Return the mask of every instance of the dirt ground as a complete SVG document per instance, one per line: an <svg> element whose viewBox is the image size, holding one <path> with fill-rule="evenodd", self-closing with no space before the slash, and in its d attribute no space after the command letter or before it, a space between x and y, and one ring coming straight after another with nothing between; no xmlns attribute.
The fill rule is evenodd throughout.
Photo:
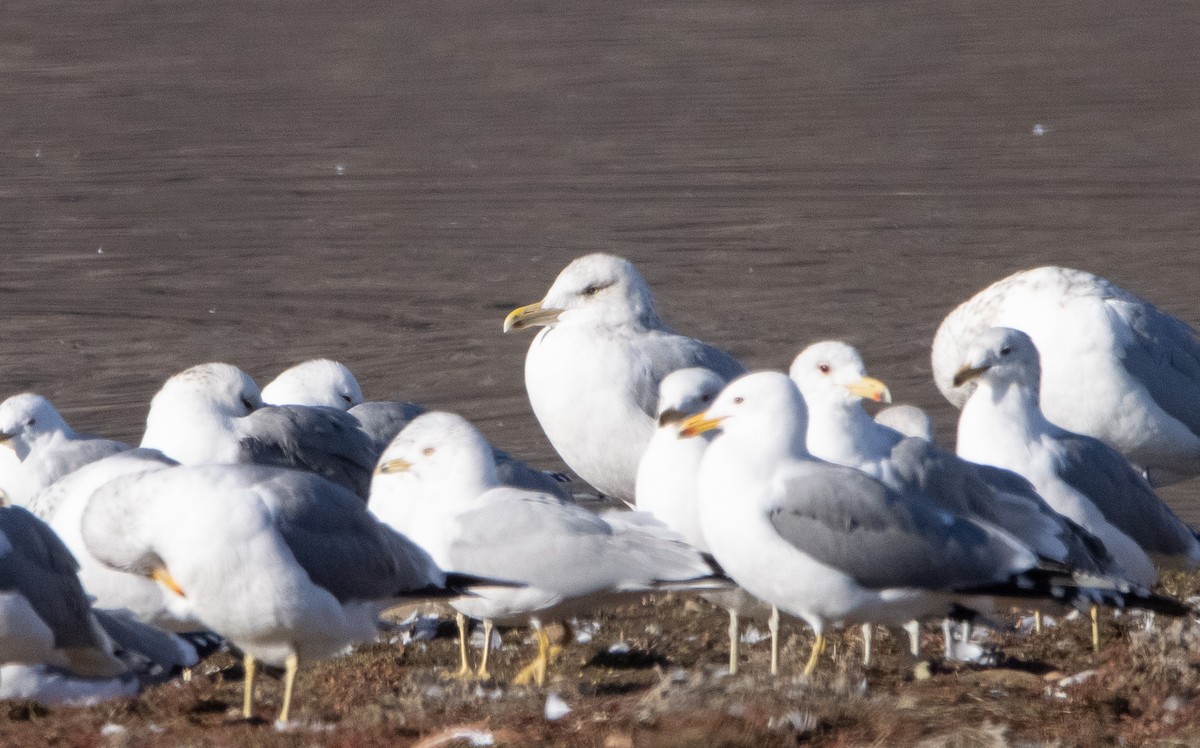
<svg viewBox="0 0 1200 748"><path fill-rule="evenodd" d="M930 409L943 444L953 443L954 414L932 385L927 351L938 321L969 294L1013 271L1046 263L1084 268L1113 279L1193 324L1199 323L1200 5L1063 0L974 3L961 0L765 0L449 3L98 0L81 4L11 0L0 30L0 388L46 394L79 429L137 441L150 397L168 375L201 361L228 360L264 382L288 365L317 355L340 359L358 374L368 399L408 399L463 413L501 447L548 469L563 469L531 415L521 377L528 336L499 334L506 311L537 299L571 258L598 249L629 256L647 276L669 324L731 350L752 368L783 368L808 342L835 337L854 343L897 399ZM1200 741L1195 702L1200 645L1195 629L1161 621L1148 633L1124 617L1100 655L1091 655L1079 621L1036 636L997 635L1000 666L905 664L881 638L878 666L856 665L857 635L840 637L812 683L795 676L810 639L801 626L787 626L784 675L765 676L766 642L751 645L740 676L722 677L725 623L720 613L676 599L605 613L592 643L569 643L547 692L442 680L456 653L451 639L372 647L301 673L295 732L274 732L279 682L264 680L256 722L240 721L236 661L217 655L189 682L154 687L139 698L81 710L0 705L0 743L28 745L400 745L476 728L501 744L629 745L1096 744ZM1163 492L1186 519L1200 522L1200 483ZM509 632L499 656L501 678L515 672L521 633ZM543 717L549 691L573 709L556 722ZM1077 685L1059 681L1094 670Z"/></svg>

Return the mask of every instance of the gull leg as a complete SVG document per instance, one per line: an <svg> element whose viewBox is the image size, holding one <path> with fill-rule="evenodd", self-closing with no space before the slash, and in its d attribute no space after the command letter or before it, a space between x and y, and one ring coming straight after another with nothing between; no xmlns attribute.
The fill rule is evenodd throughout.
<svg viewBox="0 0 1200 748"><path fill-rule="evenodd" d="M1042 614L1040 609L1034 609L1034 632L1039 634L1042 633L1043 627Z"/></svg>
<svg viewBox="0 0 1200 748"><path fill-rule="evenodd" d="M487 667L490 651L490 644L493 627L493 623L491 619L485 619L483 631L484 637L484 643L480 666L476 674L479 679L484 680L489 679L491 675Z"/></svg>
<svg viewBox="0 0 1200 748"><path fill-rule="evenodd" d="M730 644L730 651L728 669L729 675L737 675L739 663L739 615L737 611L733 609L728 609L729 625L728 632Z"/></svg>
<svg viewBox="0 0 1200 748"><path fill-rule="evenodd" d="M244 692L243 717L248 719L252 716L253 688L256 664L252 655L246 653L243 660L244 672Z"/></svg>
<svg viewBox="0 0 1200 748"><path fill-rule="evenodd" d="M803 672L804 676L811 676L815 670L821 654L824 650L825 646L825 638L823 633L817 633L813 644L811 653Z"/></svg>
<svg viewBox="0 0 1200 748"><path fill-rule="evenodd" d="M183 682L187 683L191 682L193 675L193 668L189 667L182 668L181 677Z"/></svg>
<svg viewBox="0 0 1200 748"><path fill-rule="evenodd" d="M294 653L290 654L285 662L285 686L283 704L278 720L281 723L287 724L294 683L299 663L298 656Z"/></svg>
<svg viewBox="0 0 1200 748"><path fill-rule="evenodd" d="M942 624L942 629L944 645L944 659L948 660L953 659L953 622L948 618L944 618Z"/></svg>
<svg viewBox="0 0 1200 748"><path fill-rule="evenodd" d="M1098 605L1091 605L1090 612L1092 635L1093 652L1100 652L1100 646L1098 620Z"/></svg>
<svg viewBox="0 0 1200 748"><path fill-rule="evenodd" d="M920 658L920 636L921 626L920 622L915 619L905 624L904 628L909 637L910 649L910 654L915 658Z"/></svg>
<svg viewBox="0 0 1200 748"><path fill-rule="evenodd" d="M534 660L519 672L512 682L515 685L524 685L532 681L540 687L544 684L549 656L550 647L548 635L544 631L540 624L535 624L535 631L538 642L538 653Z"/></svg>
<svg viewBox="0 0 1200 748"><path fill-rule="evenodd" d="M466 616L460 612L455 614L459 637L460 663L460 667L457 673L457 677L465 677L469 675L471 671L468 660L468 622ZM486 641L485 643L485 653L486 651Z"/></svg>
<svg viewBox="0 0 1200 748"><path fill-rule="evenodd" d="M778 674L779 655L778 640L779 625L780 615L777 607L772 606L772 611L768 621L768 625L771 641L770 664L770 674L773 676Z"/></svg>
<svg viewBox="0 0 1200 748"><path fill-rule="evenodd" d="M863 653L863 667L871 665L872 645L872 625L869 623L862 623L861 630L864 648Z"/></svg>

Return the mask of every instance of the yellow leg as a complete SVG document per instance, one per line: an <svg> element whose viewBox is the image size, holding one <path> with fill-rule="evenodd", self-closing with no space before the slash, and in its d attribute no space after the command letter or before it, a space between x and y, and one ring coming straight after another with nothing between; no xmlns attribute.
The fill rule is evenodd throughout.
<svg viewBox="0 0 1200 748"><path fill-rule="evenodd" d="M466 616L460 612L456 614L456 622L458 627L460 656L460 668L457 674L460 677L466 677L470 672L470 668L468 658L468 624Z"/></svg>
<svg viewBox="0 0 1200 748"><path fill-rule="evenodd" d="M243 717L248 719L252 716L253 690L256 662L250 654L245 654L243 662L244 664L244 694Z"/></svg>
<svg viewBox="0 0 1200 748"><path fill-rule="evenodd" d="M488 664L493 627L493 622L489 619L485 619L483 629L484 641L481 662L477 673L477 677L484 680L488 679L492 676L488 670Z"/></svg>
<svg viewBox="0 0 1200 748"><path fill-rule="evenodd" d="M513 681L514 685L527 685L531 680L541 687L545 681L550 648L549 637L539 625L536 629L536 635L538 642L538 653L534 660L519 672Z"/></svg>
<svg viewBox="0 0 1200 748"><path fill-rule="evenodd" d="M820 656L825 648L825 638L823 633L817 633L810 656L802 673L806 676L811 676L815 670Z"/></svg>
<svg viewBox="0 0 1200 748"><path fill-rule="evenodd" d="M1100 652L1100 646L1098 620L1098 606L1092 605L1090 611L1092 631L1092 638L1093 652Z"/></svg>
<svg viewBox="0 0 1200 748"><path fill-rule="evenodd" d="M861 624L861 632L864 646L863 655L863 665L868 667L871 663L872 647L872 625L868 623Z"/></svg>
<svg viewBox="0 0 1200 748"><path fill-rule="evenodd" d="M182 668L181 676L184 683L190 683L192 679L193 675L193 668L189 667Z"/></svg>
<svg viewBox="0 0 1200 748"><path fill-rule="evenodd" d="M290 704L292 697L294 683L299 663L298 656L294 653L289 656L285 662L285 686L283 704L278 720L280 723L287 723L289 714Z"/></svg>
<svg viewBox="0 0 1200 748"><path fill-rule="evenodd" d="M1034 614L1034 631L1039 634L1042 633L1043 626L1042 615L1040 610L1035 609Z"/></svg>
<svg viewBox="0 0 1200 748"><path fill-rule="evenodd" d="M737 675L739 663L739 613L731 608L728 612L729 616L729 625L728 632L730 644L730 650L728 670L730 675Z"/></svg>
<svg viewBox="0 0 1200 748"><path fill-rule="evenodd" d="M771 640L770 663L770 673L773 677L778 674L779 654L778 643L779 621L780 617L778 608L772 605L772 610L768 622L768 626Z"/></svg>

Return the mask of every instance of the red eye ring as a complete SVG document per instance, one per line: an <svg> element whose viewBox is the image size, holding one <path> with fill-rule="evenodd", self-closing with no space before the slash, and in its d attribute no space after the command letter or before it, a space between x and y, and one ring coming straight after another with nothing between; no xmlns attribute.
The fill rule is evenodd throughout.
<svg viewBox="0 0 1200 748"><path fill-rule="evenodd" d="M831 370L831 366L827 363L822 363L817 366L817 369L823 374L829 374Z"/></svg>
<svg viewBox="0 0 1200 748"><path fill-rule="evenodd" d="M422 454L426 456L432 456L436 451L434 447L427 447L422 450Z"/></svg>

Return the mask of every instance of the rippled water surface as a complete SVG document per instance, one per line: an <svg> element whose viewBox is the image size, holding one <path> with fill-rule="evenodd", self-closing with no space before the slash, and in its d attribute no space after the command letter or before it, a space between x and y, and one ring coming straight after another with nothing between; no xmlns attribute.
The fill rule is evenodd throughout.
<svg viewBox="0 0 1200 748"><path fill-rule="evenodd" d="M944 442L953 437L953 413L931 384L927 348L941 316L980 287L1017 269L1049 263L1081 267L1114 279L1195 325L1200 322L1200 5L1091 2L653 2L622 0L599 3L39 2L12 0L0 25L0 335L3 390L35 389L55 400L78 427L136 440L150 397L168 374L205 359L235 362L264 382L288 364L317 355L339 358L358 373L368 398L408 398L463 412L500 444L548 467L557 464L524 399L522 363L529 336L500 334L507 310L538 299L560 268L580 253L601 249L631 257L655 288L664 316L678 329L724 346L755 367L781 367L814 339L837 337L855 343L898 398L933 409ZM1168 493L1192 520L1200 519L1200 488L1183 486Z"/></svg>

